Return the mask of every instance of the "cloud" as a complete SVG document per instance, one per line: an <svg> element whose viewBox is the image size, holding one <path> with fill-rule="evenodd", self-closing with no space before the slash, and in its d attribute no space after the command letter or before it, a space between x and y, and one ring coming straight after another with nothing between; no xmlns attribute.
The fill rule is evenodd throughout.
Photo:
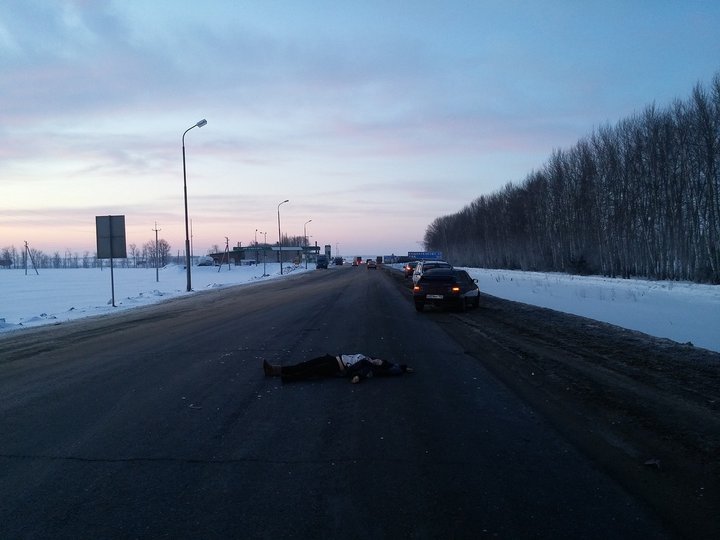
<svg viewBox="0 0 720 540"><path fill-rule="evenodd" d="M459 209L479 195L521 179L543 164L554 148L570 146L595 126L619 117L681 87L687 92L696 79L678 80L710 63L717 68L717 9L708 9L696 31L698 7L666 6L651 13L620 1L580 7L568 2L554 7L457 1L398 3L370 0L352 5L322 0L256 3L221 0L200 4L170 1L9 0L0 4L0 62L4 120L0 126L0 175L8 191L1 210L45 209L59 219L90 211L128 213L133 224L161 221L168 234L183 238L181 133L203 117L209 125L186 136L189 203L200 233L208 223L218 236L229 228L254 231L258 223L272 222L276 202L290 197L289 224L313 218L314 232L333 236L343 230L347 237L366 229L404 230L413 243L433 218ZM28 224L39 224L37 215L25 211Z"/></svg>

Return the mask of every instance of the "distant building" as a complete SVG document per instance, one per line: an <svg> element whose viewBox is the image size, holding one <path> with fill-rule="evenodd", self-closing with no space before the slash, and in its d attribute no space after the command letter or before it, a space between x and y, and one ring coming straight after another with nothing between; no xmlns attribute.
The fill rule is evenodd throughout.
<svg viewBox="0 0 720 540"><path fill-rule="evenodd" d="M320 250L320 246L274 246L267 244L259 244L243 247L235 247L226 252L211 253L207 255L212 258L216 265L226 264L230 263L237 266L262 263L263 261L270 262L278 262L278 258L282 256L282 262L292 262L299 263L304 260L303 256L307 257L309 262L315 262Z"/></svg>

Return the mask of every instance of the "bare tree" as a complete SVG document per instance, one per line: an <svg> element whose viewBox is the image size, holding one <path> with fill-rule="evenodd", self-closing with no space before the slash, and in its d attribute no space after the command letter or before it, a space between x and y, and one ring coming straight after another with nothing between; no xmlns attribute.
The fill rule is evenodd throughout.
<svg viewBox="0 0 720 540"><path fill-rule="evenodd" d="M533 172L519 185L508 184L496 193L481 196L455 214L436 218L427 228L424 239L425 249L442 251L457 264L601 274L628 277L636 275L660 279L681 279L720 283L720 75L716 75L709 92L697 84L688 102L677 101L665 109L650 105L642 113L620 121L616 126L602 126L568 150L555 150L542 168Z"/></svg>

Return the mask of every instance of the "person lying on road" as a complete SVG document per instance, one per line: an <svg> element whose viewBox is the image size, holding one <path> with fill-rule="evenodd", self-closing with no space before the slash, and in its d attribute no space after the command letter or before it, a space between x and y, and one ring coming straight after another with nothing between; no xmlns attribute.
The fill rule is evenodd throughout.
<svg viewBox="0 0 720 540"><path fill-rule="evenodd" d="M280 376L283 382L288 382L323 377L349 377L353 385L363 379L375 376L395 376L414 371L405 364L398 364L361 354L342 354L335 356L327 354L325 355L292 365L272 365L263 359L263 368L266 376Z"/></svg>

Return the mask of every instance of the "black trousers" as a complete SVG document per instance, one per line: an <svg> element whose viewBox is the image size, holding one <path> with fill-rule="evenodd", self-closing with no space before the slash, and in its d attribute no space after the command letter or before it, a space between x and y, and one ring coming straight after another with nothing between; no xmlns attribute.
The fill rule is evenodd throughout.
<svg viewBox="0 0 720 540"><path fill-rule="evenodd" d="M294 365L281 366L281 375L283 382L287 382L321 377L334 377L342 374L336 357L332 355L326 354L326 355L308 360Z"/></svg>

